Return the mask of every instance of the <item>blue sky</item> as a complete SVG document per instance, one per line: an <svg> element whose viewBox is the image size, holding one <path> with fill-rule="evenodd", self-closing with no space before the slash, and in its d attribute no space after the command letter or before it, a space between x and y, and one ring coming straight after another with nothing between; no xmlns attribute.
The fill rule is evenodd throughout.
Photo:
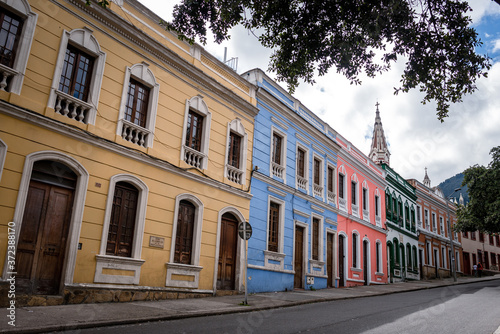
<svg viewBox="0 0 500 334"><path fill-rule="evenodd" d="M387 140L390 144L391 160L391 167L405 178L414 178L422 182L426 166L433 186L475 164L487 165L491 159L489 151L500 144L500 6L492 0L472 0L468 2L474 11L469 13L484 45L478 53L488 54L494 62L488 77L477 81L478 91L471 95L465 96L462 103L454 104L450 110L450 115L443 124L437 120L434 103L421 104L422 94L416 90L406 94L393 95L394 87L398 85L404 66L403 62L397 62L390 71L373 79L362 77L363 85L355 86L350 85L348 80L332 71L325 76L316 78L316 85L301 84L293 96L298 99L310 110L327 122L339 133L366 154L369 153L375 115L375 103L379 102L382 121ZM238 74L254 68L267 69L271 51L261 47L254 36L239 26L231 31L232 39L219 45L209 42L204 48L222 61L224 54L224 47L228 49L228 58L238 57ZM165 20L170 20L172 9L177 0L138 0ZM274 77L274 73L269 73L270 78Z"/></svg>

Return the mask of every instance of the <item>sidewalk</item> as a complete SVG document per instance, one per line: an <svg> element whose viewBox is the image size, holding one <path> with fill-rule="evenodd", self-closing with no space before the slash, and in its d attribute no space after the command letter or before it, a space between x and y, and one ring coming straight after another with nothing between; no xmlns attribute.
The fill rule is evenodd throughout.
<svg viewBox="0 0 500 334"><path fill-rule="evenodd" d="M388 294L434 288L459 284L466 284L480 281L500 279L500 274L493 276L479 278L467 277L458 278L457 284L450 279L423 281L416 281L384 285L359 286L352 288L336 288L313 291L299 290L288 292L266 293L253 294L248 296L249 306L240 305L244 299L244 295L216 297L140 302L66 305L33 307L24 307L16 309L15 320L15 327L8 325L7 309L1 309L0 333L37 333L50 331L76 329L160 320L164 320L253 311L326 301L346 299Z"/></svg>

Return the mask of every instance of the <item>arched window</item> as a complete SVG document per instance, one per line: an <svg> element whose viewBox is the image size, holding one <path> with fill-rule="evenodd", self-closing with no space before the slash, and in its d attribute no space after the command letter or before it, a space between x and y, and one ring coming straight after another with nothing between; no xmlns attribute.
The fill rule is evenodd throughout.
<svg viewBox="0 0 500 334"><path fill-rule="evenodd" d="M246 178L248 136L242 123L238 118L228 123L227 132L227 143L226 154L225 175L229 180L238 184L245 184Z"/></svg>
<svg viewBox="0 0 500 334"><path fill-rule="evenodd" d="M209 146L211 123L211 114L202 96L196 96L186 101L181 153L181 159L190 165L200 169L206 169L207 165Z"/></svg>

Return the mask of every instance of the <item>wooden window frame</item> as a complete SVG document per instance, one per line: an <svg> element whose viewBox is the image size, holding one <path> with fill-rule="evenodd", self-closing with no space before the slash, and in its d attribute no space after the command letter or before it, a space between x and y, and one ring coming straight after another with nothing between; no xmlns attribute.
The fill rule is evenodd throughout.
<svg viewBox="0 0 500 334"><path fill-rule="evenodd" d="M124 119L132 123L140 126L145 128L147 123L150 88L144 84L133 78L130 78L128 87L126 107Z"/></svg>
<svg viewBox="0 0 500 334"><path fill-rule="evenodd" d="M312 220L312 238L311 236L312 242L312 259L317 261L321 260L319 259L320 247L320 231L321 221L318 217L313 217Z"/></svg>
<svg viewBox="0 0 500 334"><path fill-rule="evenodd" d="M280 244L280 232L281 208L281 204L273 201L271 201L269 205L268 214L268 227L267 250L269 251L278 253L280 249L279 250Z"/></svg>
<svg viewBox="0 0 500 334"><path fill-rule="evenodd" d="M227 124L227 138L225 162L224 175L231 181L242 185L246 184L247 161L248 141L248 136L240 119L235 119ZM232 144L233 137L238 136L240 140L238 148Z"/></svg>
<svg viewBox="0 0 500 334"><path fill-rule="evenodd" d="M95 58L90 54L68 43L65 53L65 57L63 61L63 67L59 81L58 90L67 94L77 99L87 102L89 94L91 80L94 74L94 66ZM73 58L73 64L68 60ZM84 76L83 80L79 81L81 76Z"/></svg>
<svg viewBox="0 0 500 334"><path fill-rule="evenodd" d="M344 174L340 173L339 174L339 186L338 184L339 192L339 198L344 199L345 199L345 180L346 178Z"/></svg>
<svg viewBox="0 0 500 334"><path fill-rule="evenodd" d="M13 68L19 48L20 41L24 23L24 19L18 15L2 7L2 12L0 12L0 29L3 33L4 30L8 36L5 41L5 45L0 46L0 50L6 50L11 53L9 57L4 56L5 52L0 52L0 64L1 64L10 68ZM6 16L11 20L9 24L9 29L4 29L4 24ZM13 26L15 28L15 32L12 31ZM18 22L16 27L14 21Z"/></svg>
<svg viewBox="0 0 500 334"><path fill-rule="evenodd" d="M189 265L192 264L194 234L196 206L187 200L180 200L178 208L177 225L175 238L174 257L174 263Z"/></svg>
<svg viewBox="0 0 500 334"><path fill-rule="evenodd" d="M303 178L306 178L306 150L300 147L298 147L297 150L297 175Z"/></svg>

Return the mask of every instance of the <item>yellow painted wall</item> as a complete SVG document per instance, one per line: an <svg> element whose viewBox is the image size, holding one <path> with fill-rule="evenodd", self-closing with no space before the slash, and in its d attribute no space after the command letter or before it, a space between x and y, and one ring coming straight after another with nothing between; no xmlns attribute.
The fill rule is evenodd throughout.
<svg viewBox="0 0 500 334"><path fill-rule="evenodd" d="M240 88L236 94L223 98L199 84L195 78L188 77L176 68L163 62L110 29L105 25L64 1L54 2L43 0L30 1L31 9L39 15L21 95L0 92L0 99L75 128L120 145L125 149L144 152L157 159L179 167L191 167L180 160L180 151L186 100L197 95L202 95L212 115L209 158L208 166L203 175L197 171L188 171L201 179L208 178L226 184L228 189L247 190L250 178L253 135L253 121L252 106L248 104L248 110L237 110L234 106L234 99L253 101L250 95L242 94ZM199 198L204 204L200 265L203 269L200 275L199 289L212 289L214 269L217 220L219 211L228 206L235 207L248 219L249 199L205 184L125 156L87 142L81 142L64 135L0 112L0 138L9 146L0 186L0 268L4 265L6 250L6 226L13 218L25 157L31 153L44 150L52 150L62 152L78 160L90 174L80 235L82 249L78 251L73 283L93 283L96 263L96 256L99 252L110 177L122 173L135 175L148 185L149 191L141 259L146 260L141 269L140 286L165 287L166 264L169 260L175 199L178 194L189 193ZM84 125L58 114L47 103L61 37L64 29L69 30L89 26L106 55L106 61L95 125ZM160 85L160 91L153 148L145 149L124 140L115 134L126 67L146 60ZM227 180L224 176L227 124L238 117L242 122L248 135L246 185L238 185ZM164 250L149 246L150 235L165 238ZM198 72L200 76L210 75L220 81L219 76L206 71ZM229 88L234 78L230 78L222 85ZM177 42L184 50L189 50L188 45ZM171 47L168 41L163 41L164 46ZM63 6L70 6L70 10L65 10ZM181 58L187 58L185 51ZM99 138L95 142L105 142ZM116 5L111 9L117 11Z"/></svg>

